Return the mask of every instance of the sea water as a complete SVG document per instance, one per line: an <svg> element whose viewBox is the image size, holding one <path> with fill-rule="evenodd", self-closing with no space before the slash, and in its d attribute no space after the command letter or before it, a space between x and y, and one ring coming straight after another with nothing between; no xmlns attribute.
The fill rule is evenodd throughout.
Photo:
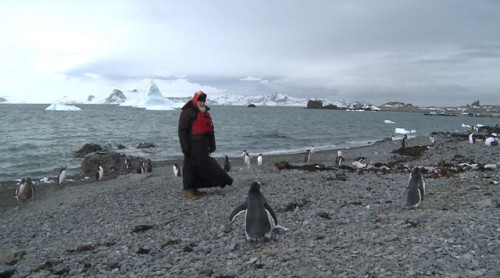
<svg viewBox="0 0 500 278"><path fill-rule="evenodd" d="M130 155L145 157L155 161L177 160L182 159L177 130L180 109L169 111L154 111L114 105L77 105L81 111L45 111L46 105L20 104L1 104L0 112L0 191L4 184L29 176L37 182L45 177L54 179L61 167L66 166L69 177L78 175L83 158L74 158L74 153L87 143L99 144L104 148ZM315 150L324 150L348 148L370 144L395 135L397 139L402 137L401 132L409 132L410 137L429 134L434 131L468 131L469 127L478 124L494 126L500 122L499 118L482 118L463 116L451 117L427 116L422 113L320 110L291 107L258 107L254 108L239 106L212 106L210 112L214 122L217 149L213 156L217 158L227 155L232 158L239 157L243 150L247 150L251 156L256 156L260 153L271 155L302 153L314 146ZM138 143L153 143L156 147L149 149L137 149ZM118 151L119 143L127 148Z"/></svg>

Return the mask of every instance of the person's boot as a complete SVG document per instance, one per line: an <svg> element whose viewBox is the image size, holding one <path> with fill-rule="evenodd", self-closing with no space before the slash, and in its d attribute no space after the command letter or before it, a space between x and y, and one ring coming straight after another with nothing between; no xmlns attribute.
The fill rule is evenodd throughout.
<svg viewBox="0 0 500 278"><path fill-rule="evenodd" d="M196 193L195 189L187 189L185 190L183 195L184 199L192 201L194 200L198 200L200 198Z"/></svg>
<svg viewBox="0 0 500 278"><path fill-rule="evenodd" d="M201 197L203 197L207 195L207 192L198 191L198 189L194 189L195 195L200 198Z"/></svg>

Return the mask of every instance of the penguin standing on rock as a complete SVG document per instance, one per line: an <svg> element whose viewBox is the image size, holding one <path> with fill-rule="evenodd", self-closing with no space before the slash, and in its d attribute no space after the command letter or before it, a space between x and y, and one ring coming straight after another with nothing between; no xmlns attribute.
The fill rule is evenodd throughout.
<svg viewBox="0 0 500 278"><path fill-rule="evenodd" d="M424 199L425 192L426 188L426 184L419 167L415 167L412 171L410 175L409 185L406 190L407 195L407 199L406 206L410 207L413 209L417 209L418 207Z"/></svg>
<svg viewBox="0 0 500 278"><path fill-rule="evenodd" d="M231 170L231 164L229 159L227 155L225 156L224 169L227 173L228 172Z"/></svg>
<svg viewBox="0 0 500 278"><path fill-rule="evenodd" d="M174 163L173 168L174 176L179 177L183 176L181 174L181 173L180 169L177 163Z"/></svg>
<svg viewBox="0 0 500 278"><path fill-rule="evenodd" d="M144 160L142 158L139 163L139 167L137 171L138 174L145 174L146 172L146 164Z"/></svg>
<svg viewBox="0 0 500 278"><path fill-rule="evenodd" d="M20 183L17 187L15 191L14 196L15 197L17 201L23 201L29 199L33 199L35 196L35 189L32 181L30 177L25 178L27 179L23 178Z"/></svg>
<svg viewBox="0 0 500 278"><path fill-rule="evenodd" d="M64 183L66 179L66 167L62 167L59 172L58 176L57 177L57 181L58 185L64 185Z"/></svg>
<svg viewBox="0 0 500 278"><path fill-rule="evenodd" d="M130 159L126 158L124 160L125 168L128 172L129 171L133 168L132 167Z"/></svg>
<svg viewBox="0 0 500 278"><path fill-rule="evenodd" d="M253 182L250 187L246 201L241 204L234 209L229 216L229 220L233 221L235 217L241 213L245 212L245 232L247 241L255 241L259 238L265 237L266 239L270 239L273 229L282 229L287 230L289 229L277 225L278 223L277 216L262 194L260 189L261 185L259 182Z"/></svg>
<svg viewBox="0 0 500 278"><path fill-rule="evenodd" d="M98 181L102 179L104 174L104 170L102 166L102 162L100 160L97 165L96 174L96 180L98 180Z"/></svg>

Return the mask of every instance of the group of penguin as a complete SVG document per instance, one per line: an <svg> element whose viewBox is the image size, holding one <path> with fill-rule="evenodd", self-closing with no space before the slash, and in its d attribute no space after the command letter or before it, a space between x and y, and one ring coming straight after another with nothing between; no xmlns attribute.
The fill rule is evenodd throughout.
<svg viewBox="0 0 500 278"><path fill-rule="evenodd" d="M498 146L500 141L499 137L497 133L491 133L489 137L485 138L484 141L485 145L490 146ZM471 144L475 144L476 142L476 135L474 135L478 132L473 131L469 134L468 139Z"/></svg>
<svg viewBox="0 0 500 278"><path fill-rule="evenodd" d="M18 201L23 201L35 198L35 187L33 182L31 178L27 177L28 178L23 178L16 188L14 194L15 199ZM152 173L152 163L150 159L145 160L141 159L137 171L138 174ZM67 177L66 167L62 167L59 171L56 181L57 181L57 184L62 186L65 184ZM104 169L102 165L102 161L98 161L96 166L95 177L97 181L101 181L104 176ZM132 169L132 165L130 159L125 158L124 162L125 166L125 169L130 170Z"/></svg>
<svg viewBox="0 0 500 278"><path fill-rule="evenodd" d="M15 199L20 202L25 200L32 199L35 197L35 187L33 182L31 178L27 177L28 178L22 178L20 183L19 184L16 188L14 194ZM59 171L59 173L57 177L57 184L60 185L64 185L67 177L66 171L66 167L62 167Z"/></svg>

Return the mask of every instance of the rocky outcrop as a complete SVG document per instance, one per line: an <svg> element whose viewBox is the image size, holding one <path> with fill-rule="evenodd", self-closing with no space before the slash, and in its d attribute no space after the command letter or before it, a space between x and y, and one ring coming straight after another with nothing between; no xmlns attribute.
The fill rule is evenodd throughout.
<svg viewBox="0 0 500 278"><path fill-rule="evenodd" d="M327 104L329 105L326 105L322 108L325 109L338 109L340 108L336 105L332 104Z"/></svg>
<svg viewBox="0 0 500 278"><path fill-rule="evenodd" d="M146 161L146 159L141 157L128 156L112 151L98 151L100 152L93 153L86 156L82 162L80 169L81 175L90 177L95 179L95 174L97 170L98 163L100 162L104 170L104 175L105 179L110 178L114 178L119 175L131 173L135 173L140 166L141 160ZM127 158L130 162L129 168L126 167L125 161Z"/></svg>
<svg viewBox="0 0 500 278"><path fill-rule="evenodd" d="M322 109L323 107L323 102L320 100L309 100L307 104L307 109Z"/></svg>
<svg viewBox="0 0 500 278"><path fill-rule="evenodd" d="M91 95L89 95L87 99L88 102L92 102L95 98L95 96Z"/></svg>
<svg viewBox="0 0 500 278"><path fill-rule="evenodd" d="M154 143L140 143L135 147L139 149L155 148L155 147Z"/></svg>
<svg viewBox="0 0 500 278"><path fill-rule="evenodd" d="M8 101L4 98L2 97L0 97L0 98L0 103Z"/></svg>
<svg viewBox="0 0 500 278"><path fill-rule="evenodd" d="M115 88L108 98L105 99L104 104L119 104L123 103L127 99L123 92Z"/></svg>
<svg viewBox="0 0 500 278"><path fill-rule="evenodd" d="M73 155L73 157L80 158L82 158L88 154L100 151L102 150L102 147L100 145L91 143L87 143L79 150Z"/></svg>
<svg viewBox="0 0 500 278"><path fill-rule="evenodd" d="M254 104L250 104L246 107L254 108L257 106Z"/></svg>
<svg viewBox="0 0 500 278"><path fill-rule="evenodd" d="M469 106L475 107L479 107L480 105L480 101L478 100L474 102Z"/></svg>

